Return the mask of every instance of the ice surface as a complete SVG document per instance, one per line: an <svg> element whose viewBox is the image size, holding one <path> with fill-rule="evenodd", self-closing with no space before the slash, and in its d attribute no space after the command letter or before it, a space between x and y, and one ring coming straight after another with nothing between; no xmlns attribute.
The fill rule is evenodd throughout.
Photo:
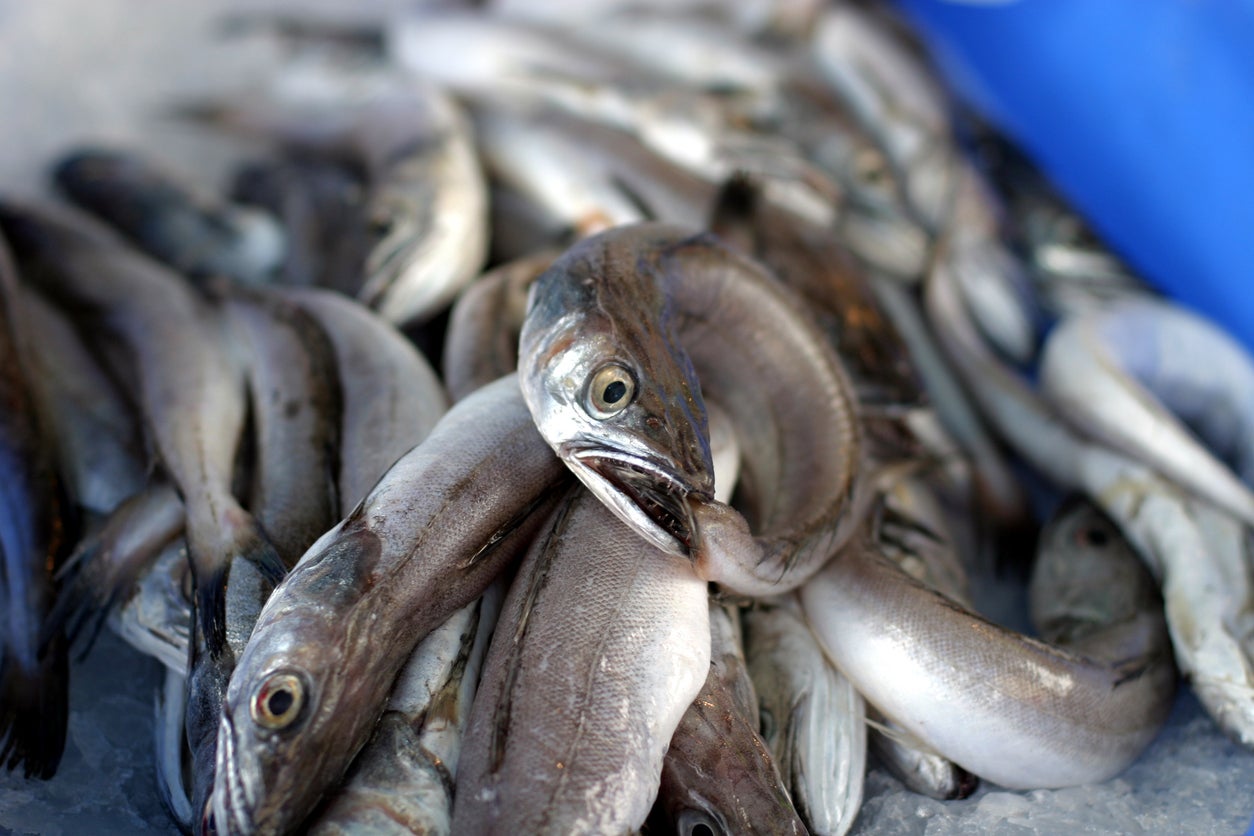
<svg viewBox="0 0 1254 836"><path fill-rule="evenodd" d="M158 116L179 92L237 89L279 55L275 47L257 39L229 42L213 37L214 10L223 4L206 0L42 0L38 3L0 0L0 101L4 106L4 143L0 147L0 192L28 194L44 189L46 161L74 143L105 139L151 148L169 163L193 167L211 187L239 148ZM866 787L866 802L853 831L861 834L943 834L1243 833L1254 810L1254 755L1223 737L1185 686L1166 727L1144 756L1119 778L1099 786L1021 793L986 787L969 800L942 803L909 793L879 768L872 769ZM160 680L158 667L106 632L88 659L74 667L69 743L58 775L47 783L0 771L0 833L93 834L177 833L157 795L152 739L153 699ZM333 0L240 3L256 9L292 7L346 8ZM353 4L357 10L403 7L403 0L378 0ZM1003 596L1003 620L1023 610L1012 596Z"/></svg>

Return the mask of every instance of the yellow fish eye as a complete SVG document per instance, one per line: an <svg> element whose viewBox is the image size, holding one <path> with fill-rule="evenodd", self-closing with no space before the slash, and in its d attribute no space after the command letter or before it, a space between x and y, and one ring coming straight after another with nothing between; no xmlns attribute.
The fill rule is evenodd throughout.
<svg viewBox="0 0 1254 836"><path fill-rule="evenodd" d="M267 677L256 691L250 707L252 719L259 725L267 729L278 730L288 727L300 716L305 697L305 688L301 679L292 673L280 672Z"/></svg>
<svg viewBox="0 0 1254 836"><path fill-rule="evenodd" d="M585 405L589 414L596 419L606 419L622 411L633 399L636 387L634 378L629 370L620 365L612 363L603 366L593 373L588 384L585 399Z"/></svg>

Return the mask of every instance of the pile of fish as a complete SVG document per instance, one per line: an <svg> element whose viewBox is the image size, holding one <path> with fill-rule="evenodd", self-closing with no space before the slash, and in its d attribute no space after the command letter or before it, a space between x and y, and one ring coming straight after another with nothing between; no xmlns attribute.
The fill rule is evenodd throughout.
<svg viewBox="0 0 1254 836"><path fill-rule="evenodd" d="M66 739L68 661L106 624L166 666L154 744L162 793L178 825L198 833L846 833L858 816L868 749L911 789L942 799L968 796L981 778L1013 790L1068 786L1115 777L1155 738L1172 703L1178 667L1223 731L1254 746L1254 640L1249 527L1254 521L1254 363L1227 335L1147 291L1087 230L1015 150L953 107L903 26L882 8L811 2L605 3L512 2L418 11L398 20L236 19L232 37L278 38L291 53L285 71L246 90L171 104L170 115L256 144L226 193L212 197L134 150L85 147L56 162L51 176L71 207L0 201L0 433L7 485L0 514L0 756L31 778L54 774ZM1035 638L998 626L972 610L967 573L1027 571Z"/></svg>

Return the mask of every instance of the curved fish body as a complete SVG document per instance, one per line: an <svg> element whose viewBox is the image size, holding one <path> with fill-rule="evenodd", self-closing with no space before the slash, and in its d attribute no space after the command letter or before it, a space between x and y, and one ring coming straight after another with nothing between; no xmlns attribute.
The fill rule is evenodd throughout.
<svg viewBox="0 0 1254 836"><path fill-rule="evenodd" d="M685 836L702 833L725 834L803 834L808 832L789 798L788 782L782 779L772 752L758 731L758 702L745 662L735 614L710 601L711 662L705 683L677 726L664 760L657 804L672 830Z"/></svg>
<svg viewBox="0 0 1254 836"><path fill-rule="evenodd" d="M216 315L179 276L92 229L42 211L7 204L0 209L0 229L9 239L31 285L76 314L80 333L121 346L130 364L123 374L134 383L134 392L156 451L185 503L187 535L195 577L198 617L214 654L225 645L223 594L231 560L240 556L258 563L270 576L281 576L281 563L257 524L231 493L236 450L244 423L245 397Z"/></svg>
<svg viewBox="0 0 1254 836"><path fill-rule="evenodd" d="M337 365L330 339L317 322L297 305L278 295L252 294L237 290L226 297L223 307L250 395L254 453L248 504L287 567L291 567L314 541L341 517L336 475L339 464L342 399Z"/></svg>
<svg viewBox="0 0 1254 836"><path fill-rule="evenodd" d="M193 115L237 131L273 139L292 152L344 158L365 172L367 187L363 218L372 237L356 297L396 324L427 320L441 310L477 275L487 254L487 187L478 159L470 123L453 100L436 87L385 74L351 73L341 78L326 68L310 69L280 80L273 95L189 109Z"/></svg>
<svg viewBox="0 0 1254 836"><path fill-rule="evenodd" d="M41 648L41 627L54 601L53 573L59 553L64 499L57 494L53 459L39 425L15 336L21 314L16 308L17 275L8 251L0 238L0 399L5 407L0 414L0 475L4 488L0 495L0 638L0 763L10 771L21 765L27 777L51 778L56 772L65 744L69 706L67 653L64 640L58 636Z"/></svg>
<svg viewBox="0 0 1254 836"><path fill-rule="evenodd" d="M360 286L362 269L369 251L369 233L363 221L366 204L366 186L361 176L337 161L300 157L246 162L235 172L230 190L231 199L248 206L255 206L273 216L282 227L285 244L282 262L276 271L278 283L287 285L327 287L350 295Z"/></svg>
<svg viewBox="0 0 1254 836"><path fill-rule="evenodd" d="M1254 362L1231 337L1196 315L1163 301L1131 300L1098 312L1064 321L1051 332L1043 352L1040 371L1041 390L1073 424L1091 436L1143 462L1249 524L1254 524L1254 494L1248 484L1254 482ZM1227 456L1245 479L1245 485L1217 456Z"/></svg>
<svg viewBox="0 0 1254 836"><path fill-rule="evenodd" d="M537 280L520 341L520 379L537 427L566 463L595 494L652 543L674 554L695 555L703 576L741 594L768 594L789 590L812 574L853 529L851 506L861 452L851 385L822 335L781 286L758 266L707 236L659 223L616 228L576 244ZM725 505L709 502L713 483L702 394L715 398L731 417L743 454L740 484L750 523ZM696 517L721 529L722 545L706 550Z"/></svg>
<svg viewBox="0 0 1254 836"><path fill-rule="evenodd" d="M158 792L167 810L182 832L192 832L195 818L185 785L184 736L184 711L186 695L186 673L166 668L162 685L157 689L154 702L153 739Z"/></svg>
<svg viewBox="0 0 1254 836"><path fill-rule="evenodd" d="M844 834L851 828L862 802L868 739L865 702L846 677L830 666L795 602L782 601L750 608L744 613L746 661L759 698L762 735L781 773L796 810L812 834Z"/></svg>
<svg viewBox="0 0 1254 836"><path fill-rule="evenodd" d="M215 826L224 833L282 833L297 827L346 770L386 707L390 686L417 642L477 596L530 541L553 494L566 482L566 471L536 431L520 395L516 378L508 377L473 394L447 413L428 438L399 460L348 517L316 542L271 596L238 663L228 689L218 735L217 773L213 801Z"/></svg>
<svg viewBox="0 0 1254 836"><path fill-rule="evenodd" d="M141 155L118 150L88 147L69 153L56 164L52 176L60 190L79 206L100 218L145 252L195 280L225 276L250 284L266 282L276 273L286 248L283 230L273 216L257 209L217 202L197 194Z"/></svg>
<svg viewBox="0 0 1254 836"><path fill-rule="evenodd" d="M482 598L454 614L447 622L420 642L398 677L389 704L370 743L359 754L342 787L330 801L309 833L320 834L450 834L454 790L463 738L479 680L479 675L505 591L500 581L489 588Z"/></svg>
<svg viewBox="0 0 1254 836"><path fill-rule="evenodd" d="M443 355L443 375L451 397L455 401L502 376L517 371L519 334L525 318L529 291L536 278L548 268L561 252L546 249L510 262L485 273L462 293L452 308Z"/></svg>
<svg viewBox="0 0 1254 836"><path fill-rule="evenodd" d="M1207 504L1187 499L1178 488L1145 465L1078 436L1018 377L989 352L963 311L955 290L941 270L928 283L927 303L935 321L944 323L945 345L971 390L1001 435L1029 463L1056 484L1082 491L1115 521L1160 582L1175 659L1210 715L1226 733L1248 746L1254 746L1254 659L1232 617L1249 610L1252 595L1245 574L1228 569L1223 555L1240 549L1230 541L1243 536L1229 525L1218 546L1211 542L1221 531L1203 532L1198 517L1208 513Z"/></svg>
<svg viewBox="0 0 1254 836"><path fill-rule="evenodd" d="M1061 787L1106 780L1126 768L1157 734L1169 710L1173 667L1154 637L1154 617L1148 614L1112 630L1094 642L1077 642L1074 651L1042 643L996 626L912 578L878 552L873 540L859 540L846 547L800 591L806 616L832 659L873 706L929 747L983 778L1012 789Z"/></svg>
<svg viewBox="0 0 1254 836"><path fill-rule="evenodd" d="M319 323L332 344L338 369L342 402L338 473L339 517L347 516L394 463L426 437L448 409L448 399L441 382L422 354L391 323L359 304L336 293L312 289L287 290L284 294Z"/></svg>
<svg viewBox="0 0 1254 836"><path fill-rule="evenodd" d="M456 833L623 833L642 826L656 797L664 754L683 715L697 694L709 670L710 638L706 585L685 560L661 551L641 539L588 492L573 491L528 554L510 590L484 668L483 681L473 707L458 777L452 830Z"/></svg>

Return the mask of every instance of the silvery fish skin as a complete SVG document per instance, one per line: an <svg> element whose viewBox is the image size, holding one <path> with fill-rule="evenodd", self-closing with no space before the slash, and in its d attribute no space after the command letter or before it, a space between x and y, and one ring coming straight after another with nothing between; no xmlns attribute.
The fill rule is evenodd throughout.
<svg viewBox="0 0 1254 836"><path fill-rule="evenodd" d="M864 701L847 678L830 666L794 600L786 599L748 608L744 615L746 661L760 700L762 735L772 754L799 815L812 834L844 834L853 825L862 801L867 748L866 710Z"/></svg>
<svg viewBox="0 0 1254 836"><path fill-rule="evenodd" d="M244 421L244 392L227 349L217 315L180 277L81 222L45 211L8 204L0 208L0 228L13 244L20 263L29 267L26 278L38 291L64 303L79 316L80 333L122 346L130 364L123 373L132 384L155 450L182 497L186 508L186 529L195 578L198 616L212 652L220 652L225 644L223 597L225 578L235 556L255 561L273 578L282 575L282 565L257 524L231 493L235 454Z"/></svg>
<svg viewBox="0 0 1254 836"><path fill-rule="evenodd" d="M437 87L388 74L357 71L338 77L331 67L294 67L288 77L278 79L273 94L189 108L190 114L240 132L271 138L291 150L348 158L365 172L368 192L363 216L372 237L357 297L395 324L426 320L445 307L479 271L487 250L487 187L477 158L471 126L457 104Z"/></svg>
<svg viewBox="0 0 1254 836"><path fill-rule="evenodd" d="M854 528L859 434L851 385L834 354L792 297L758 266L706 236L663 224L637 224L608 231L575 245L538 280L520 342L520 378L537 426L576 474L640 533L672 553L695 555L703 576L741 594L772 594L799 585ZM742 446L741 488L754 531L736 511L710 500L711 477L706 426L695 376L699 371L702 388L728 412ZM705 550L695 516L722 529L723 544Z"/></svg>
<svg viewBox="0 0 1254 836"><path fill-rule="evenodd" d="M1229 525L1217 531L1204 532L1198 517L1207 513L1206 503L1186 498L1181 489L1138 461L1080 437L1035 393L985 347L942 270L928 283L927 301L935 322L942 322L946 350L955 361L974 396L1004 439L1029 463L1056 484L1082 491L1116 522L1160 581L1176 662L1191 683L1204 707L1224 732L1248 746L1254 745L1254 656L1234 627L1233 614L1246 611L1253 594L1243 573L1230 572L1223 555L1241 548L1226 541L1242 536ZM1226 591L1218 601L1215 590Z"/></svg>
<svg viewBox="0 0 1254 836"><path fill-rule="evenodd" d="M316 289L289 289L282 292L321 325L334 349L342 397L342 425L340 436L338 486L341 517L349 514L382 476L401 456L425 439L449 407L449 399L439 378L421 353L391 323L357 303L338 294Z"/></svg>
<svg viewBox="0 0 1254 836"><path fill-rule="evenodd" d="M224 275L249 284L265 283L276 272L286 248L283 231L273 216L257 209L230 205L198 194L140 154L98 147L88 147L71 152L57 163L52 175L58 187L74 202L112 226L141 249L184 274L199 279Z"/></svg>
<svg viewBox="0 0 1254 836"><path fill-rule="evenodd" d="M395 463L353 513L315 543L269 599L231 678L220 727L213 811L217 830L227 833L281 833L297 827L346 770L386 706L389 687L417 641L479 595L531 538L554 491L566 481L566 471L537 433L512 376L480 390L449 411L428 438Z"/></svg>
<svg viewBox="0 0 1254 836"><path fill-rule="evenodd" d="M517 369L519 333L525 318L529 291L536 278L545 271L560 254L557 250L544 249L490 270L480 277L459 296L451 311L443 355L443 377L454 401Z"/></svg>
<svg viewBox="0 0 1254 836"><path fill-rule="evenodd" d="M697 534L689 508L689 497L710 499L714 481L705 411L694 370L682 348L678 334L679 312L670 297L670 286L678 283L673 274L641 270L640 258L664 256L666 246L693 237L675 227L645 224L612 229L573 246L535 281L520 339L519 364L522 392L541 435L588 488L655 547L685 557L696 545Z"/></svg>
<svg viewBox="0 0 1254 836"><path fill-rule="evenodd" d="M523 17L565 24L572 19L588 22L601 21L608 16L630 11L640 11L684 17L706 16L731 23L741 35L777 38L799 37L807 33L822 5L814 0L756 0L729 7L706 0L685 0L681 2L640 2L636 0L542 0L494 0L487 6L493 13L508 17Z"/></svg>
<svg viewBox="0 0 1254 836"><path fill-rule="evenodd" d="M1131 455L1249 524L1254 523L1254 494L1248 484L1254 477L1254 361L1235 341L1210 322L1169 303L1150 300L1130 300L1093 313L1068 319L1052 330L1041 356L1041 391L1074 426L1102 442ZM1230 458L1245 484L1218 456Z"/></svg>
<svg viewBox="0 0 1254 836"><path fill-rule="evenodd" d="M339 465L342 400L338 370L331 341L319 324L299 306L278 295L234 291L224 300L223 307L249 390L255 450L248 504L287 567L292 566L311 544L340 518L336 469Z"/></svg>
<svg viewBox="0 0 1254 836"><path fill-rule="evenodd" d="M162 685L157 690L154 702L153 739L158 790L169 813L182 831L187 832L193 828L194 814L184 784L184 706L186 687L185 673L166 668Z"/></svg>
<svg viewBox="0 0 1254 836"><path fill-rule="evenodd" d="M1126 768L1156 735L1167 715L1174 669L1155 637L1154 617L1148 613L1089 642L1076 642L1074 651L1040 642L998 627L905 574L878 551L872 531L868 537L850 542L800 593L806 615L827 652L869 702L923 743L975 774L1011 789L1052 788L1106 780Z"/></svg>
<svg viewBox="0 0 1254 836"><path fill-rule="evenodd" d="M479 681L479 675L505 591L502 581L491 585L482 598L464 608L420 642L399 675L388 706L372 739L358 756L344 783L311 829L310 834L449 834L451 829L454 784L460 760L462 741Z"/></svg>
<svg viewBox="0 0 1254 836"><path fill-rule="evenodd" d="M276 280L284 285L321 286L352 295L360 284L362 268L369 250L369 234L362 221L366 205L366 185L360 176L336 161L299 157L281 157L244 163L235 172L230 192L232 199L248 206L255 206L274 216L282 227L286 244Z"/></svg>
<svg viewBox="0 0 1254 836"><path fill-rule="evenodd" d="M707 679L675 730L663 765L657 805L668 824L683 836L702 833L802 834L808 832L790 801L787 782L782 779L773 754L758 732L758 701L746 667L736 612L710 601L711 662Z"/></svg>
<svg viewBox="0 0 1254 836"><path fill-rule="evenodd" d="M136 650L157 660L168 670L187 678L192 617L190 573L185 542L181 538L174 540L158 550L150 566L130 588L130 595L109 613L109 627Z"/></svg>
<svg viewBox="0 0 1254 836"><path fill-rule="evenodd" d="M53 461L39 427L15 337L21 314L15 307L17 296L17 274L9 252L0 238L0 395L6 407L0 415L0 461L5 487L0 515L0 551L3 561L0 577L0 742L0 762L10 771L21 764L27 777L51 778L55 773L65 745L68 714L68 668L65 641L58 635L41 650L41 626L54 600L52 574L61 544L58 540L65 500L56 494Z"/></svg>
<svg viewBox="0 0 1254 836"><path fill-rule="evenodd" d="M682 715L696 696L709 669L710 639L706 584L694 574L689 562L648 545L583 488L577 488L550 521L551 530L535 542L512 585L484 667L484 676L473 709L458 777L453 826L454 833L623 833L643 825L656 795L663 756Z"/></svg>

